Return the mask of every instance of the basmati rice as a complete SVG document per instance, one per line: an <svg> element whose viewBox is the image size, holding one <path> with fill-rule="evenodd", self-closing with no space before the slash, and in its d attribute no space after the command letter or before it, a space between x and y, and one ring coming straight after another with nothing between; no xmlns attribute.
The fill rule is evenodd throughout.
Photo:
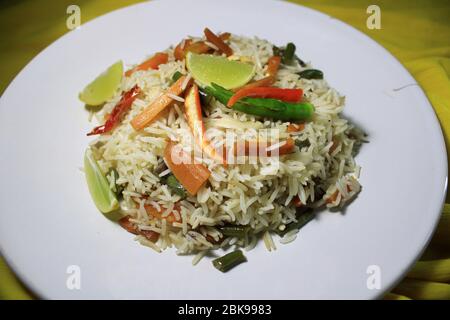
<svg viewBox="0 0 450 320"><path fill-rule="evenodd" d="M162 163L162 156L167 139L179 142L188 154L194 151L191 146L192 134L184 115L184 108L177 103L184 103L183 97L168 94L176 103L164 114L144 129L136 133L129 122L164 92L172 84L172 75L177 71L187 75L181 87L185 89L193 77L185 69L184 61L176 61L172 49L168 49L169 61L157 70L138 71L123 80L120 91L127 91L137 84L143 93L137 98L119 126L110 134L100 136L89 144L111 187L118 185L123 188L121 209L139 229L156 232L161 235L155 243L140 235L135 238L141 244L159 252L169 247L175 247L177 254L197 253L191 263L196 264L212 249L227 248L232 245L252 250L261 238L269 252L277 249L270 233L284 230L288 224L296 220L296 209L292 203L297 197L303 205L341 207L361 190L358 180L361 168L353 161L356 150L364 139L363 133L351 123L340 116L344 106L344 99L322 79L304 79L299 77L299 72L312 67L309 63L305 68L296 63L282 66L277 75L275 86L283 88L303 88L304 99L315 106L315 113L312 121L306 123L303 130L293 133L287 133L288 122L276 121L238 112L213 99L203 107L207 138L217 149L225 144L226 135L230 132L241 141L254 141L262 130L275 130L281 140L266 147L266 153L281 148L286 142L286 138L291 137L297 145L293 153L277 157L254 159L238 164L220 165L207 158L198 158L211 172L208 183L201 188L195 197L188 195L184 199L166 186L163 178L172 172L169 168L155 174L154 169ZM227 42L235 53L229 59L251 62L256 66L254 81L266 77L267 61L273 54L273 45L265 40L232 35ZM223 236L221 226L231 223L238 226L247 226L253 231L244 238ZM104 119L112 110L121 97L119 92L95 115L95 119ZM291 230L280 239L280 243L289 243L296 239L298 230ZM150 205L162 215L158 218L147 215L145 205ZM120 177L115 180L110 172L114 168ZM211 49L218 49L213 43L205 42Z"/></svg>

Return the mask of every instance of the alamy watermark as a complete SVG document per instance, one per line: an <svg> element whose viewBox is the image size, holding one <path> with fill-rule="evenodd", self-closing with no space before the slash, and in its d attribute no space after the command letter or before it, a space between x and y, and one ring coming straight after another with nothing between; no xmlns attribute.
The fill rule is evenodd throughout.
<svg viewBox="0 0 450 320"><path fill-rule="evenodd" d="M72 290L80 290L81 288L81 268L77 265L69 265L66 270L66 274L68 275L66 279L66 285L67 289Z"/></svg>
<svg viewBox="0 0 450 320"><path fill-rule="evenodd" d="M182 142L172 141L170 157L174 164L201 164L205 158L209 158L220 164L264 164L271 163L275 164L279 161L273 161L281 155L294 152L295 143L293 138L289 135L284 134L284 138L281 138L281 130L276 128L268 129L248 129L237 132L234 130L227 130L217 135L217 130L213 129L204 132L202 128L202 123L194 124L194 137L187 135L183 137Z"/></svg>
<svg viewBox="0 0 450 320"><path fill-rule="evenodd" d="M367 7L366 13L369 14L369 15L366 21L366 25L368 29L372 30L377 29L377 30L381 29L381 10L379 6L377 5L371 5Z"/></svg>
<svg viewBox="0 0 450 320"><path fill-rule="evenodd" d="M66 10L66 13L69 15L66 20L66 26L69 30L73 30L79 28L81 25L81 10L79 6L77 5L69 5Z"/></svg>
<svg viewBox="0 0 450 320"><path fill-rule="evenodd" d="M372 290L380 290L381 288L381 270L380 266L376 265L369 265L366 270L366 274L368 274L368 276L366 280L366 283L367 289Z"/></svg>

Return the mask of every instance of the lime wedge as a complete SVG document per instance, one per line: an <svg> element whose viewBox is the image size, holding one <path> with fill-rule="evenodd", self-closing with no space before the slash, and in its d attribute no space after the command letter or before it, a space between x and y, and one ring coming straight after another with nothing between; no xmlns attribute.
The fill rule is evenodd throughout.
<svg viewBox="0 0 450 320"><path fill-rule="evenodd" d="M122 80L123 74L123 65L122 61L119 61L109 67L106 71L101 74L93 81L83 89L83 91L79 95L80 100L88 105L95 106L102 104L113 96L116 90L120 84Z"/></svg>
<svg viewBox="0 0 450 320"><path fill-rule="evenodd" d="M95 204L99 210L103 213L109 213L119 208L119 203L115 195L111 189L110 189L108 181L101 171L96 161L93 156L91 149L87 149L85 153L84 160L84 168L86 179L91 196Z"/></svg>
<svg viewBox="0 0 450 320"><path fill-rule="evenodd" d="M227 89L233 89L244 85L250 81L254 75L255 71L255 67L254 65L237 61L231 61L224 57L188 52L186 56L186 65L192 76L196 80L203 86L206 86L215 83Z"/></svg>

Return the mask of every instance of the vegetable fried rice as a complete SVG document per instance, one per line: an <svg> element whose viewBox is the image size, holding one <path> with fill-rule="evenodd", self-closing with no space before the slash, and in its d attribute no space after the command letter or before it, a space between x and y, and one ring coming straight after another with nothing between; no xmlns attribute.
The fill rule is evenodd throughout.
<svg viewBox="0 0 450 320"><path fill-rule="evenodd" d="M276 249L274 238L280 237L279 243L293 242L300 228L313 218L318 208L328 207L339 210L362 190L358 180L360 168L353 159L365 137L362 131L341 116L346 100L324 80L324 73L302 60L293 43L278 47L264 39L244 37L227 33L215 33L206 28L203 37L187 37L174 47L151 55L140 64L131 67L122 75L112 93L91 116L98 125L88 135L96 137L89 145L85 158L85 169L89 189L98 208L104 213L119 212L121 216L117 223L133 234L138 242L159 252L170 247L176 248L177 254L194 254L194 265L209 251L222 248L233 252L213 262L215 267L224 272L245 259L240 248L250 251L261 239L269 251Z"/></svg>

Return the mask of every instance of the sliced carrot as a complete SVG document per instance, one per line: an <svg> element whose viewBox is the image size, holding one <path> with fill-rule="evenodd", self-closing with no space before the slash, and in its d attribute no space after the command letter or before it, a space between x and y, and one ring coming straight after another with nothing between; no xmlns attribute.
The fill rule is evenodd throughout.
<svg viewBox="0 0 450 320"><path fill-rule="evenodd" d="M143 236L148 240L152 242L156 242L159 238L159 233L156 232L151 230L141 230L140 229L139 234Z"/></svg>
<svg viewBox="0 0 450 320"><path fill-rule="evenodd" d="M281 62L281 57L279 56L271 56L273 57L269 58L267 66L267 72L268 76L276 77L277 71L278 73L279 66Z"/></svg>
<svg viewBox="0 0 450 320"><path fill-rule="evenodd" d="M217 154L215 150L210 144L205 135L205 129L202 116L201 105L198 87L196 84L193 84L187 92L185 96L185 112L187 120L193 134L195 140L199 145L205 154L209 156L210 158L222 163L224 162L222 158Z"/></svg>
<svg viewBox="0 0 450 320"><path fill-rule="evenodd" d="M232 90L232 91L236 92L241 90L244 89L248 89L252 88L261 87L271 86L275 81L274 77L270 76L269 76L259 80L251 82L246 85Z"/></svg>
<svg viewBox="0 0 450 320"><path fill-rule="evenodd" d="M287 128L287 132L290 133L296 132L303 131L305 127L305 124L303 123L296 124L292 123L290 124L289 124Z"/></svg>
<svg viewBox="0 0 450 320"><path fill-rule="evenodd" d="M194 53L201 54L207 53L214 50L210 46L206 45L204 41L199 41L193 42L192 39L185 39L176 46L174 50L174 56L176 60L182 60L184 59L187 52L189 51ZM231 35L230 33L224 33L219 36L223 41L224 41L228 39Z"/></svg>
<svg viewBox="0 0 450 320"><path fill-rule="evenodd" d="M295 147L295 142L292 138L288 138L286 141L286 143L279 148L279 155L283 155L287 154L292 153Z"/></svg>
<svg viewBox="0 0 450 320"><path fill-rule="evenodd" d="M333 203L337 199L339 192L337 189L330 197L326 199L326 203ZM349 185L347 185L347 192L351 192L351 189Z"/></svg>
<svg viewBox="0 0 450 320"><path fill-rule="evenodd" d="M157 241L159 237L159 233L149 230L139 230L137 226L129 220L132 218L128 215L119 220L119 224L126 230L131 233L138 235L138 234L143 236L147 239L153 242Z"/></svg>
<svg viewBox="0 0 450 320"><path fill-rule="evenodd" d="M174 52L174 56L176 60L183 60L185 57L186 51L185 51L188 46L192 43L192 40L190 39L186 39L182 41L175 47Z"/></svg>
<svg viewBox="0 0 450 320"><path fill-rule="evenodd" d="M162 214L165 210L163 207L161 211L159 211L151 205L144 205L145 211L146 209L147 214L157 219L164 219L168 222L170 223L177 222L181 222L181 215L176 216L173 212L169 213L167 216L163 217ZM177 210L180 214L180 208L178 204L175 204L174 209L175 210Z"/></svg>
<svg viewBox="0 0 450 320"><path fill-rule="evenodd" d="M183 86L186 76L182 76L162 95L159 97L147 107L139 114L131 120L131 124L135 130L141 130L152 122L158 115L162 111L171 104L174 100L169 95L180 95L185 89Z"/></svg>
<svg viewBox="0 0 450 320"><path fill-rule="evenodd" d="M127 77L134 73L135 72L141 70L158 69L159 65L164 64L168 62L168 54L159 52L147 60L135 67L125 72L125 76Z"/></svg>
<svg viewBox="0 0 450 320"><path fill-rule="evenodd" d="M122 218L118 221L121 227L125 229L127 231L134 234L138 234L137 228L136 225L129 220L131 217L127 215L128 216L126 216Z"/></svg>
<svg viewBox="0 0 450 320"><path fill-rule="evenodd" d="M226 32L223 33L218 36L224 41L228 40L230 38L231 34L232 33Z"/></svg>
<svg viewBox="0 0 450 320"><path fill-rule="evenodd" d="M337 198L339 193L337 189L330 197L326 199L326 203L334 203L332 202L336 201Z"/></svg>
<svg viewBox="0 0 450 320"><path fill-rule="evenodd" d="M234 89L233 91L236 92L243 89L247 89L259 87L263 87L270 86L274 84L276 79L275 78L278 71L281 60L282 59L278 56L272 56L269 60L267 70L268 76L259 80L255 81L252 82L246 85L239 88Z"/></svg>
<svg viewBox="0 0 450 320"><path fill-rule="evenodd" d="M175 142L169 141L164 151L164 158L166 163L174 175L177 179L185 188L190 195L195 195L201 187L205 184L209 177L211 173L204 165L200 164L196 164L191 161L189 163L185 163L185 159L192 160L192 159L180 149L178 153L175 149Z"/></svg>
<svg viewBox="0 0 450 320"><path fill-rule="evenodd" d="M233 54L233 50L219 37L215 34L208 28L204 28L204 33L205 35L207 40L213 44L222 52L226 54L226 56L229 56Z"/></svg>
<svg viewBox="0 0 450 320"><path fill-rule="evenodd" d="M186 52L191 52L195 53L200 54L206 53L214 49L211 48L202 41L198 41L191 44L186 48Z"/></svg>

